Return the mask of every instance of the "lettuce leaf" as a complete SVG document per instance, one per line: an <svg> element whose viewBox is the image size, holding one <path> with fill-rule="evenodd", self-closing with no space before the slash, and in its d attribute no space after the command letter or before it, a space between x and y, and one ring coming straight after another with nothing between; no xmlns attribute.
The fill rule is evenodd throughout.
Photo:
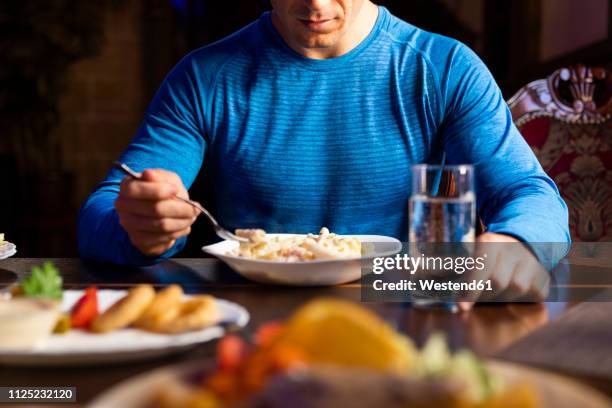
<svg viewBox="0 0 612 408"><path fill-rule="evenodd" d="M52 262L46 262L41 266L34 266L32 269L31 275L21 283L21 287L25 296L61 300L63 295L62 287L63 281L58 269L54 265Z"/></svg>

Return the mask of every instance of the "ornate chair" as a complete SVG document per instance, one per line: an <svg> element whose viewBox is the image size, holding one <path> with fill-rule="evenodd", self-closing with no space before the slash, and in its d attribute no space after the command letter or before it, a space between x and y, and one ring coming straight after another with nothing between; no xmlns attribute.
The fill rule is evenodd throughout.
<svg viewBox="0 0 612 408"><path fill-rule="evenodd" d="M559 69L546 79L538 80L526 85L508 102L514 120L523 136L534 151L544 169L555 182L569 209L572 240L585 242L612 241L612 74L609 70L578 65L574 67ZM543 215L547 209L542 209Z"/></svg>

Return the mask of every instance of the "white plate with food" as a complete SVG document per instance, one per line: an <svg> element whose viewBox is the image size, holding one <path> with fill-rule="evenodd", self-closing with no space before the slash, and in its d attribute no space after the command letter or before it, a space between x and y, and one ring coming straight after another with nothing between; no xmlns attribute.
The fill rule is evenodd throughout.
<svg viewBox="0 0 612 408"><path fill-rule="evenodd" d="M8 258L16 254L17 250L15 244L9 242L4 240L4 234L0 234L0 260Z"/></svg>
<svg viewBox="0 0 612 408"><path fill-rule="evenodd" d="M237 230L236 234L249 238L249 243L241 243L231 240L227 240L201 248L204 252L220 259L238 273L247 278L260 283L299 286L326 286L342 284L360 279L364 262L377 257L391 256L401 251L402 245L400 241L391 237L375 235L337 235L324 228L317 234L267 234L261 230Z"/></svg>
<svg viewBox="0 0 612 408"><path fill-rule="evenodd" d="M595 390L554 374L510 363L482 360L466 349L451 353L442 334L434 334L420 350L407 338L362 306L335 299L316 299L303 306L286 322L273 322L258 328L253 345L236 336L223 337L218 346L217 361L194 362L156 370L119 384L104 393L91 404L91 408L144 408L265 406L271 408L286 407L290 399L291 405L303 407L342 407L365 408L375 406L391 408L426 407L468 408L507 407L536 408L609 408L610 401Z"/></svg>
<svg viewBox="0 0 612 408"><path fill-rule="evenodd" d="M40 366L109 364L148 359L180 352L196 345L222 336L228 326L244 327L249 319L249 313L242 307L234 303L209 296L192 296L183 294L177 284L155 293L150 285L140 285L130 292L122 290L96 290L98 312L94 318L86 305L76 312L78 302L84 306L87 290L64 290L61 302L23 296L0 300L0 324L3 328L0 334L0 365ZM83 327L70 328L61 334L51 332L65 319ZM176 306L169 305L169 296L179 300ZM86 324L87 319L93 320Z"/></svg>

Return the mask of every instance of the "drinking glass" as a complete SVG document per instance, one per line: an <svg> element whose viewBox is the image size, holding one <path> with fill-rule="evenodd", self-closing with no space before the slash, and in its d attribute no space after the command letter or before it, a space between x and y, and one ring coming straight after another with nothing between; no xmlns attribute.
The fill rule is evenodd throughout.
<svg viewBox="0 0 612 408"><path fill-rule="evenodd" d="M409 248L410 256L417 256L428 255L440 256L441 252L446 256L460 255L464 256L473 249L473 244L463 245L459 243L473 243L475 239L476 205L474 186L474 170L472 165L434 165L422 164L412 166L412 193L409 204ZM440 300L436 293L434 296L416 292L412 298L413 305L417 307L441 307L454 311L459 310L455 301ZM419 279L436 277L420 275Z"/></svg>

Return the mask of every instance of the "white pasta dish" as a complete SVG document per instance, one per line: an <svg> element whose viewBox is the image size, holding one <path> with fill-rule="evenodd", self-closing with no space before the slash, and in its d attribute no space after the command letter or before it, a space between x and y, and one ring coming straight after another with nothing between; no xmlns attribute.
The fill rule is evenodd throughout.
<svg viewBox="0 0 612 408"><path fill-rule="evenodd" d="M354 237L344 237L330 232L328 228L323 227L318 234L277 236L269 237L263 229L236 229L236 235L247 238L249 242L241 242L238 247L228 252L228 255L252 259L285 262L291 262L353 258L361 256L361 243L359 239Z"/></svg>

